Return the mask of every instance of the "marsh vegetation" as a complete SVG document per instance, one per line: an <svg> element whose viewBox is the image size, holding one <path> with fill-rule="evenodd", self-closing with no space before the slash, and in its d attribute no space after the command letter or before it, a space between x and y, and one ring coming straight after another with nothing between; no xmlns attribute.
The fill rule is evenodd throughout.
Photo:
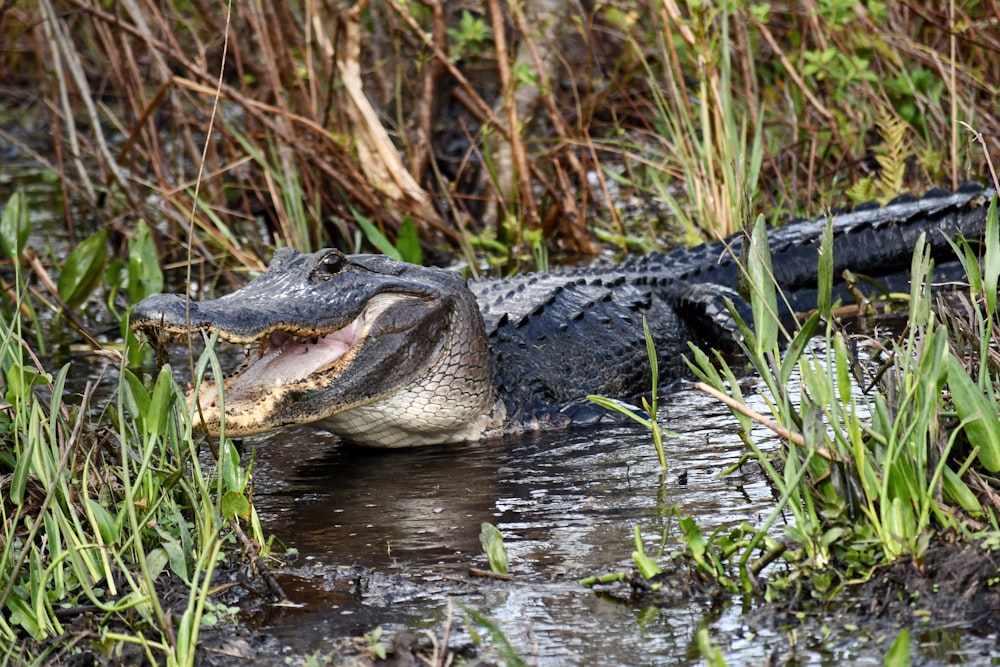
<svg viewBox="0 0 1000 667"><path fill-rule="evenodd" d="M414 261L459 266L470 274L522 272L604 252L603 259L726 235L758 219L774 222L991 176L987 157L997 152L998 18L990 5L963 2L913 4L824 0L802 3L616 2L586 5L564 1L402 2L99 2L92 0L0 1L0 132L2 211L0 226L0 361L4 393L0 419L0 660L12 663L95 659L190 665L198 656L199 630L237 614L212 581L218 567L252 587L278 554L259 523L251 490L252 454L199 439L171 368L157 369L124 324L130 304L167 286L200 297L230 288L262 269L276 246L383 251ZM985 559L996 544L1000 439L995 403L997 240L992 226L984 253L959 245L972 277L968 298L941 304L920 287L932 268L917 248L905 329L877 342L878 383L853 384L855 339L841 332L828 304L780 349L778 326L763 315L746 334L747 356L762 379L773 418L803 441L763 452L742 415L749 458L765 471L779 501L767 520L705 534L681 515L666 539L698 580L759 599L836 601L843 591L901 563L920 575L942 542L967 545ZM738 378L692 349L691 362L704 381L741 403ZM641 537L634 540L640 573L619 577L651 590L667 565ZM187 376L197 378L216 361L191 351ZM824 354L803 355L805 334L821 336ZM92 354L106 360L100 378L81 370ZM768 284L766 258L752 266L759 286ZM805 388L794 396L787 389L793 367ZM977 590L993 590L996 574L985 571ZM359 653L377 658L377 635ZM624 558L634 538L622 535Z"/></svg>

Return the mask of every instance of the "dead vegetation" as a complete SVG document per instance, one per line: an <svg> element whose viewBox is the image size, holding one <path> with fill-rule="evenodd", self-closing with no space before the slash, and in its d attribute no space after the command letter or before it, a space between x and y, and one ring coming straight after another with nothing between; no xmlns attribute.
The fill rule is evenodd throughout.
<svg viewBox="0 0 1000 667"><path fill-rule="evenodd" d="M64 189L64 222L71 232L81 216L129 234L138 218L155 222L168 260L183 261L185 245L212 270L236 265L258 271L276 244L307 248L333 244L355 251L366 239L356 221L367 219L391 241L405 221L413 221L425 249L462 254L474 265L491 252L508 271L539 247L566 253L592 253L598 236L624 247L723 233L751 214L817 213L832 205L982 177L982 168L959 122L969 123L995 144L1000 10L991 3L736 3L730 11L666 0L592 4L569 0L349 3L332 0L213 2L42 0L0 6L4 108L0 138L47 166ZM39 130L52 144L38 144Z"/></svg>

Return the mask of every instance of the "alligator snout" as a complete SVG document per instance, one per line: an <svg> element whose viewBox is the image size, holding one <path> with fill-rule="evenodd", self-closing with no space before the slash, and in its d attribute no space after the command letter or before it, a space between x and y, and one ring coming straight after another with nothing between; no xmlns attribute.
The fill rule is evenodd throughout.
<svg viewBox="0 0 1000 667"><path fill-rule="evenodd" d="M192 301L181 295L173 294L157 294L143 299L133 310L129 320L130 328L137 331L141 330L147 333L163 332L176 333L184 333L208 327L212 322L200 311L198 302Z"/></svg>

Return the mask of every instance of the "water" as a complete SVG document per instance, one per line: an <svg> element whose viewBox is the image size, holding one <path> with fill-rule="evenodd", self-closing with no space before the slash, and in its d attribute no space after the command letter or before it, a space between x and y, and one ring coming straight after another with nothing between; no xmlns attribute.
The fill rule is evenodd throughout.
<svg viewBox="0 0 1000 667"><path fill-rule="evenodd" d="M518 441L378 452L342 446L328 433L304 426L245 443L255 449L254 500L266 529L300 552L298 558L277 573L292 598L301 608L274 610L255 621L283 655L329 654L344 637L360 636L373 630L441 633L452 613L452 646L471 642L465 608L479 611L496 624L530 665L688 665L702 662L694 636L700 627L709 627L730 665L765 664L773 653L798 665L879 664L898 629L883 620L861 629L839 627L835 615L806 618L794 628L748 628L743 613L750 608L738 598L677 591L675 603L656 607L628 601L629 589L622 583L592 590L577 583L582 576L632 570L633 528L639 525L648 553L655 552L667 528L666 552L679 547L673 509L696 520L703 532L744 523L759 526L775 505L770 487L753 465L726 476L719 473L735 464L745 451L729 411L701 393L685 387L667 397L661 416L665 426L682 434L666 441L669 470L662 476L649 434L640 428L618 427L526 437ZM959 628L937 628L930 622L925 632L914 633L914 646L923 664L1000 664L993 655L996 636L974 637ZM504 535L513 582L469 576L469 568L489 569L478 538L482 521L494 523ZM764 448L777 446L763 430L757 440Z"/></svg>
<svg viewBox="0 0 1000 667"><path fill-rule="evenodd" d="M407 451L371 452L337 445L330 435L308 428L296 428L256 441L255 502L265 526L302 555L280 578L303 608L273 614L267 633L298 653L328 650L337 639L374 629L440 630L450 600L480 611L496 623L526 659L538 665L688 664L692 661L694 632L707 615L736 627L740 609L708 600L693 600L682 608L658 609L627 605L578 584L580 577L632 568L633 527L639 525L650 553L657 547L675 505L682 514L694 516L704 531L745 522L758 523L774 504L769 487L758 475L718 475L744 452L728 412L691 390L672 394L665 409L666 425L686 434L667 441L669 467L664 483L648 432L624 427L530 437L514 443L487 443ZM494 523L505 536L514 582L498 582L468 576L469 567L489 569L478 538L482 521ZM329 584L354 564L372 571L370 590L356 597L348 584ZM749 646L740 652L766 658L766 647ZM610 588L620 595L628 595L624 585Z"/></svg>

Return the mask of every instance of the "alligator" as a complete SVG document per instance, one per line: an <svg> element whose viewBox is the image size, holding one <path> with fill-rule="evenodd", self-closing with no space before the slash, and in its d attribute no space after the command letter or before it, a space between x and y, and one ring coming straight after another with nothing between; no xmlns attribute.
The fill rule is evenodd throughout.
<svg viewBox="0 0 1000 667"><path fill-rule="evenodd" d="M455 271L400 262L383 255L346 255L333 248L306 254L287 248L277 249L268 270L232 294L195 303L180 295L160 294L145 298L131 312L130 327L153 338L167 334L217 333L220 339L244 346L246 360L224 380L221 395L217 384L205 379L196 397L205 431L218 436L224 417L225 433L233 438L270 431L287 425L316 422L348 442L375 447L398 447L467 441L600 421L600 409L586 399L591 393L629 401L649 389L651 380L642 323L645 318L658 352L661 384L686 375L683 357L690 339L715 344L732 337L723 298L742 303L736 290L743 236L739 235L666 254L650 254L613 266L528 274L501 279L468 281ZM835 275L847 269L884 282L889 289L906 289L913 247L923 233L942 266L955 257L947 240L959 234L976 241L982 234L992 189L969 183L954 191L932 190L922 197L902 196L883 206L868 206L810 221L801 220L770 230L769 241L775 277L792 312L815 308L818 250L823 231L832 218Z"/></svg>

